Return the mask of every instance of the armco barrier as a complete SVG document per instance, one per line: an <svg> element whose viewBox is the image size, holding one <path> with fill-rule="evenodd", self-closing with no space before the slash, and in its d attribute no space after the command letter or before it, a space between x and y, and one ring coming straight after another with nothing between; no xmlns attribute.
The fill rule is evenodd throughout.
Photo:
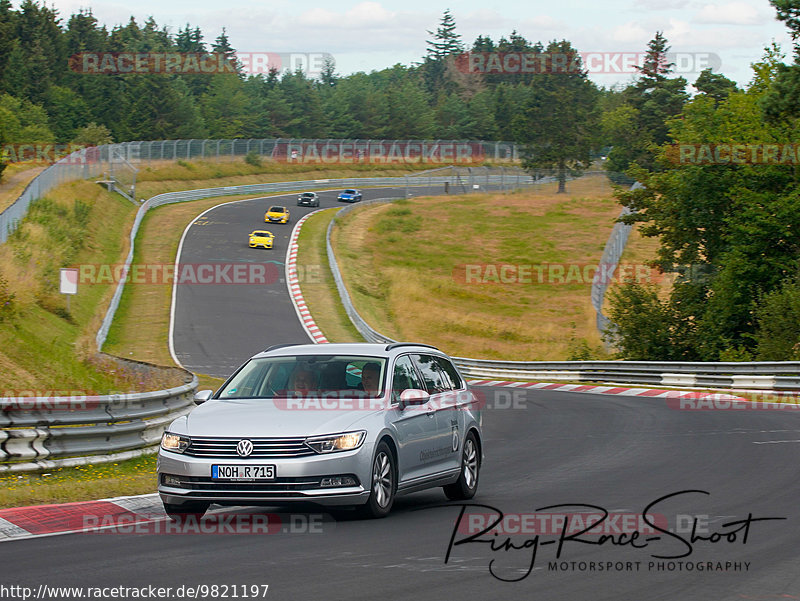
<svg viewBox="0 0 800 601"><path fill-rule="evenodd" d="M601 277L598 273L592 282L591 293L591 301L596 313L596 327L602 335L613 325L607 317L602 312L606 292L623 253L633 226L628 224L617 222L614 226L604 249L600 262L603 266L613 266L606 277ZM628 207L624 207L619 217L632 213ZM635 190L643 186L637 181L630 189Z"/></svg>
<svg viewBox="0 0 800 601"><path fill-rule="evenodd" d="M32 471L92 462L100 463L134 456L146 449L154 449L158 443L165 427L173 420L187 413L193 405L193 396L198 384L197 377L193 375L189 383L169 389L151 392L83 397L25 397L0 399L0 473Z"/></svg>
<svg viewBox="0 0 800 601"><path fill-rule="evenodd" d="M748 389L771 391L776 390L800 390L800 362L659 362L637 361L565 361L561 362L539 361L497 361L462 358L455 358L460 369L468 376L483 379L507 380L512 379L553 380L580 382L608 382L644 384L676 388L682 387Z"/></svg>

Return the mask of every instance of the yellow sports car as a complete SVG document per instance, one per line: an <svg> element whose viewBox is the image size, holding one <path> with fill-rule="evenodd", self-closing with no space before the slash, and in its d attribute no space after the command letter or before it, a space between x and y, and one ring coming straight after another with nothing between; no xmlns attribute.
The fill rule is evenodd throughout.
<svg viewBox="0 0 800 601"><path fill-rule="evenodd" d="M271 232L264 230L257 230L249 233L249 247L254 248L261 247L267 249L273 249L274 236Z"/></svg>
<svg viewBox="0 0 800 601"><path fill-rule="evenodd" d="M290 217L288 209L284 206L271 206L265 214L264 221L268 223L287 223Z"/></svg>

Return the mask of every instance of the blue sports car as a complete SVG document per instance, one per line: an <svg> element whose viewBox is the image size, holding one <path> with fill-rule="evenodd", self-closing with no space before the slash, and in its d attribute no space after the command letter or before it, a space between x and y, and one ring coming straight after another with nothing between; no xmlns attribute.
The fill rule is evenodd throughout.
<svg viewBox="0 0 800 601"><path fill-rule="evenodd" d="M338 194L337 200L341 202L358 202L362 200L362 194L359 190L351 189L347 189Z"/></svg>

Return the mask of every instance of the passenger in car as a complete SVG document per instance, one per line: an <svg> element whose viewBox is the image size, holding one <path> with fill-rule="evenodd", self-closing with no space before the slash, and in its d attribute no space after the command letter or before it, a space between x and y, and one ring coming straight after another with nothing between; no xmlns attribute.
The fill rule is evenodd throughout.
<svg viewBox="0 0 800 601"><path fill-rule="evenodd" d="M361 379L362 377L361 383L364 391L371 395L377 394L380 386L380 365L376 363L366 363L362 368Z"/></svg>

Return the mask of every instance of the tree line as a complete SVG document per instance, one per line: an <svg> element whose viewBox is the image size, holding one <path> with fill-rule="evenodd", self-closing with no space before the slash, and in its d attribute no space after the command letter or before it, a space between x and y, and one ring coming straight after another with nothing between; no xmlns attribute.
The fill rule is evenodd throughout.
<svg viewBox="0 0 800 601"><path fill-rule="evenodd" d="M204 138L249 138L468 139L509 140L514 136L512 120L524 102L531 83L513 78L487 82L458 71L452 59L465 50L450 12L446 12L438 29L432 34L423 60L408 66L398 64L378 71L340 76L333 62L326 63L319 77L313 79L301 70L248 75L238 63L225 30L209 44L200 29L189 24L173 33L150 18L139 24L133 17L125 24L107 28L88 10L81 10L63 20L56 10L34 0L24 0L16 11L7 0L0 0L0 143L98 143L110 141ZM224 54L238 66L234 73L134 73L85 74L70 59L85 53L173 53ZM482 48L488 43L500 51L540 48L515 33L495 43L481 36L474 44Z"/></svg>
<svg viewBox="0 0 800 601"><path fill-rule="evenodd" d="M752 63L752 80L741 90L715 74L705 73L699 93L688 99L680 90L685 82L670 76L670 66L664 59L665 40L660 39L650 44L659 69L626 91L636 98L604 114L604 124L616 132L616 142L608 162L619 160L630 178L640 181L645 188L618 194L621 201L635 212L624 219L660 242L655 266L677 278L667 294L655 286L620 286L612 296L610 316L619 328L612 337L626 358L660 360L800 360L800 144L800 0L770 0L780 20L788 26L794 45L791 62L775 43L766 48L763 58ZM649 120L658 105L674 115ZM650 89L643 102L634 89L643 85ZM625 131L631 132L622 144Z"/></svg>

